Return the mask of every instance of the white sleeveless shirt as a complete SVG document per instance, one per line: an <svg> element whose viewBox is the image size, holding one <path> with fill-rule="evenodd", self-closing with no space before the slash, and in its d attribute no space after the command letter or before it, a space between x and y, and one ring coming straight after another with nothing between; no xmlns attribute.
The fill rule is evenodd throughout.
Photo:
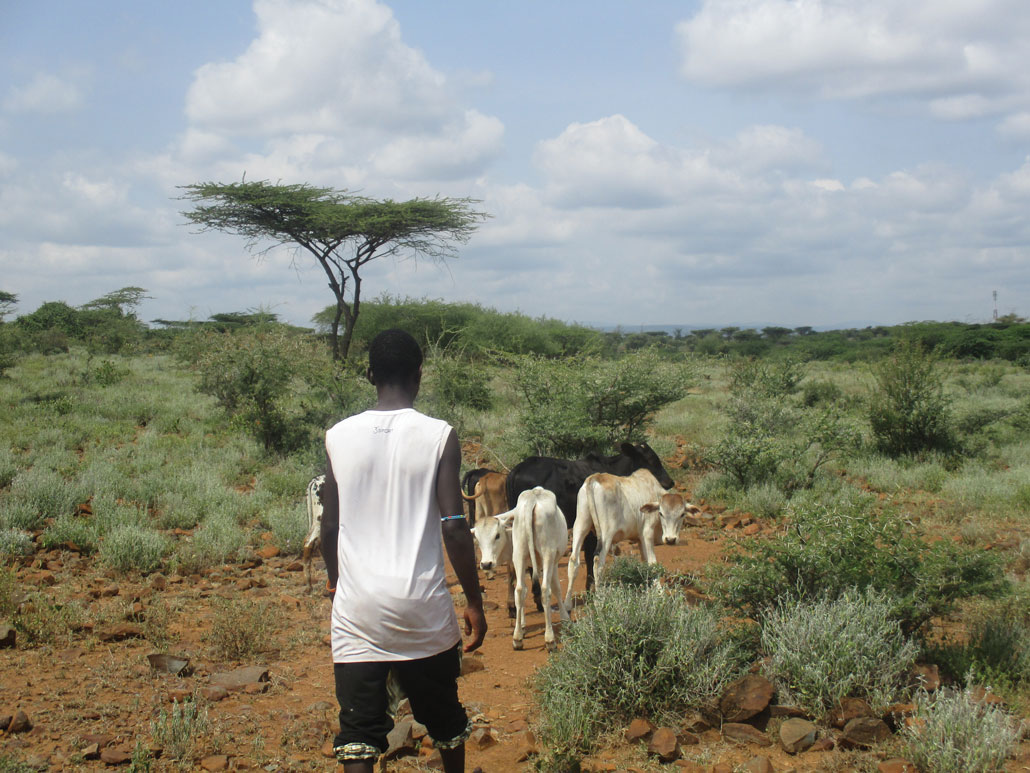
<svg viewBox="0 0 1030 773"><path fill-rule="evenodd" d="M339 422L326 433L326 448L339 489L339 528L337 544L339 575L332 613L332 646L334 662L392 661L430 657L454 646L461 639L453 602L445 582L440 514L436 496L436 473L451 426L410 408L390 411L370 410Z"/></svg>

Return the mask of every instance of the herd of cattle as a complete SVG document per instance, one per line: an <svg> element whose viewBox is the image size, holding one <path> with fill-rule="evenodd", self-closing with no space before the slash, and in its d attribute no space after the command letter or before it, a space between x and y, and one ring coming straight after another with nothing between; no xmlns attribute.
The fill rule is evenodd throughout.
<svg viewBox="0 0 1030 773"><path fill-rule="evenodd" d="M553 596L562 621L568 621L573 587L580 565L580 551L585 555L588 589L602 570L609 550L620 540L639 541L642 558L651 565L657 562L653 546L661 539L665 544L675 545L686 515L700 510L669 490L675 484L650 445L624 443L614 456L591 455L577 461L535 456L525 459L506 474L482 468L468 472L462 481L463 497L471 503L469 521L481 554L480 566L487 574L502 566L508 567L508 612L515 620L513 648L522 650L527 570L532 570L534 596L538 610L544 610L540 587ZM311 561L318 548L322 507L321 496L325 476L317 476L308 484L307 497L309 532L302 549L307 582L311 588ZM558 562L568 549L570 529L573 533L566 594L562 597L558 575ZM551 613L545 613L545 645L551 650L556 646Z"/></svg>

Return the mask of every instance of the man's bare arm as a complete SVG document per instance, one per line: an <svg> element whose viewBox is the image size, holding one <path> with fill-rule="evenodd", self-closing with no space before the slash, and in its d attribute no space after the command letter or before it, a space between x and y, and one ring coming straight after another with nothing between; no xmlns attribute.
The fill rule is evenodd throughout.
<svg viewBox="0 0 1030 773"><path fill-rule="evenodd" d="M467 605L464 611L465 633L473 638L465 645L465 652L474 650L482 644L487 628L482 606L482 599L476 567L473 539L466 520L462 518L443 520L442 525L443 541L451 564L466 597ZM459 473L460 469L460 449L456 433L452 430L446 442L437 477L437 500L442 517L463 514L463 501L460 495Z"/></svg>
<svg viewBox="0 0 1030 773"><path fill-rule="evenodd" d="M328 589L335 589L339 578L338 555L339 503L339 493L331 463L327 455L326 470L326 479L323 487L322 498L323 511L321 523L320 540L320 549L325 563L328 576Z"/></svg>

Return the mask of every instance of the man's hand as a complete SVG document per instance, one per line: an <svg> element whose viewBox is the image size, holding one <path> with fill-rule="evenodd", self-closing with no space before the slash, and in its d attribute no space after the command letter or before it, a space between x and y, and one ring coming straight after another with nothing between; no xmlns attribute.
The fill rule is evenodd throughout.
<svg viewBox="0 0 1030 773"><path fill-rule="evenodd" d="M483 609L481 604L467 604L464 610L465 635L473 638L463 647L463 651L467 653L475 650L481 646L484 640L487 630L487 625Z"/></svg>

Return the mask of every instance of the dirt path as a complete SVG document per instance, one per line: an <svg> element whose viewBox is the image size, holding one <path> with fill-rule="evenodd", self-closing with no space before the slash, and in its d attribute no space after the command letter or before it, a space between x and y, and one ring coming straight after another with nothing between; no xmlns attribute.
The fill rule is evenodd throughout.
<svg viewBox="0 0 1030 773"><path fill-rule="evenodd" d="M0 718L23 710L32 724L32 730L0 736L0 761L19 760L39 769L101 769L109 766L91 757L92 745L131 751L137 740L149 746L153 720L176 699L209 687L212 674L254 664L268 668L269 681L206 704L210 726L192 755L214 770L224 763L230 769L331 770L335 763L324 753L337 721L327 634L330 601L318 595L307 595L297 561L272 556L257 566L227 567L199 577L158 579L151 577L132 582L98 573L91 562L68 552L36 555L32 565L17 570L21 589L40 588L63 605L73 601L87 610L87 626L57 644L0 650ZM542 614L529 610L524 651L513 652L506 608L506 579L502 574L483 582L490 629L482 650L467 658L475 670L460 679L460 695L479 725L489 727L496 744L468 750L468 770L478 767L487 772L529 770L532 762L521 761L524 725L533 721L530 678L545 658ZM780 750L730 746L713 730L701 737L701 745L684 749L685 758L699 763L694 769L685 761L669 769L708 770L714 763L743 764L760 752L770 758L776 771L857 770L857 761L840 752L810 753L790 758ZM210 637L212 622L233 599L265 605L271 626L260 653L242 663L215 661ZM191 657L193 674L181 677L153 672L145 656L160 650L143 638L101 641L118 624L145 626L148 615L152 623L165 608L169 611L170 652ZM659 560L671 571L701 573L717 559L723 544L722 532L710 527L687 529L685 545L656 547ZM639 749L617 742L586 762L591 769L657 769ZM392 770L424 768L429 755L390 762ZM152 765L155 770L176 769L166 754ZM1006 769L1024 770L1026 754Z"/></svg>

